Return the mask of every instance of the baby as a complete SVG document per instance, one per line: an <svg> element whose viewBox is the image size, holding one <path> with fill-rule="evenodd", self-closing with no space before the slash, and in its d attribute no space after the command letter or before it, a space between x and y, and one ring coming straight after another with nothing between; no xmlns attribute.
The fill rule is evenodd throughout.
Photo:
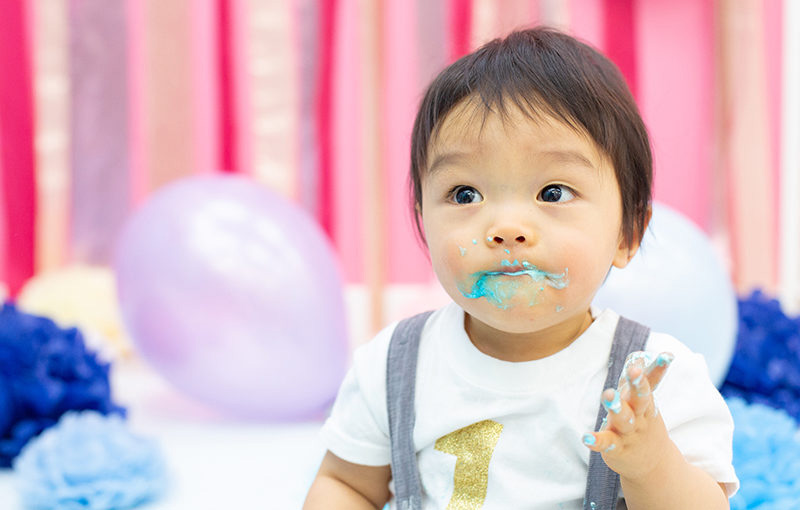
<svg viewBox="0 0 800 510"><path fill-rule="evenodd" d="M453 302L439 310L391 325L358 350L322 433L328 451L308 495L304 509L380 509L387 503L399 509L552 509L709 510L726 508L739 483L731 463L733 419L710 379L704 360L677 340L590 305L612 266L624 268L638 249L651 215L652 162L647 132L618 68L594 49L555 30L540 28L521 31L491 42L445 69L429 86L416 118L411 147L411 182L416 223L428 249L435 274Z"/></svg>

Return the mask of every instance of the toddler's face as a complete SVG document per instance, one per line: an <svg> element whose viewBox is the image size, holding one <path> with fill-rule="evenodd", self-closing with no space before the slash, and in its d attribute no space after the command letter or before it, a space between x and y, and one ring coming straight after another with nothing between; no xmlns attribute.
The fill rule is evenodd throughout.
<svg viewBox="0 0 800 510"><path fill-rule="evenodd" d="M512 107L506 120L491 112L482 124L482 111L466 101L449 112L429 147L428 165L422 180L422 220L434 270L448 294L472 317L493 328L514 334L539 331L571 319L584 316L612 264L623 268L630 258L621 231L621 196L613 168L590 137L549 116L535 121Z"/></svg>

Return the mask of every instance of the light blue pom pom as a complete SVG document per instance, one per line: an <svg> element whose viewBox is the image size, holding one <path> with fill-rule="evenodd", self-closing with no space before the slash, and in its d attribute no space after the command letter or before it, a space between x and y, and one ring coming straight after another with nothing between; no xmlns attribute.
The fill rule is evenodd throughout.
<svg viewBox="0 0 800 510"><path fill-rule="evenodd" d="M67 510L123 510L153 500L163 493L166 483L166 469L160 450L154 441L132 435L121 418L117 416L105 416L93 411L66 413L56 425L28 443L14 463L21 500L26 508L38 510L52 509Z"/></svg>
<svg viewBox="0 0 800 510"><path fill-rule="evenodd" d="M740 398L732 398L727 401L735 422L733 445L733 461L741 486L739 491L730 501L732 510L794 510L800 508L800 431L797 424L787 413L759 404L748 404Z"/></svg>

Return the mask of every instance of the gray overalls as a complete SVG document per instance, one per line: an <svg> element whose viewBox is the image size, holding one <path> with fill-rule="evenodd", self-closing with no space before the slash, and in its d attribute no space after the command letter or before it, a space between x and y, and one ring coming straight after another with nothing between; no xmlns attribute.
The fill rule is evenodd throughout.
<svg viewBox="0 0 800 510"><path fill-rule="evenodd" d="M401 321L394 331L390 342L387 359L387 401L391 446L391 466L395 489L396 504L399 510L422 510L422 491L413 439L415 416L414 404L417 358L421 332L431 312L425 312ZM584 510L616 510L620 483L619 475L607 466L598 452L591 452L586 490L583 506ZM643 350L649 334L649 328L621 317L616 329L609 359L609 369L604 388L616 387L627 356L631 352ZM598 430L606 414L601 403L594 430Z"/></svg>

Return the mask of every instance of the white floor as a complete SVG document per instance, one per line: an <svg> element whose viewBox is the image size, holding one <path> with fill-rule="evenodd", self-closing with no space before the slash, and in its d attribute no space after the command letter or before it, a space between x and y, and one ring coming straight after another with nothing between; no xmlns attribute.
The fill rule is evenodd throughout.
<svg viewBox="0 0 800 510"><path fill-rule="evenodd" d="M237 423L188 401L170 389L156 376L140 365L121 365L115 365L114 386L118 401L129 408L129 425L135 433L156 438L162 446L171 474L170 490L162 499L139 508L146 510L262 509L287 510L299 509L325 450L318 438L321 421L291 424L269 424ZM23 510L15 490L13 472L0 469L0 510Z"/></svg>
<svg viewBox="0 0 800 510"><path fill-rule="evenodd" d="M159 377L139 363L116 361L112 371L112 386L116 400L129 409L129 423L133 432L157 438L164 450L172 475L171 490L163 499L140 508L147 510L198 510L228 508L238 510L258 509L291 510L300 508L324 452L324 448L318 438L321 421L292 424L267 424L237 423L180 396ZM409 285L392 285L387 290L383 313L384 323L422 311L441 307L449 299L439 285L432 280L430 284ZM375 333L370 326L371 310L367 288L362 285L350 285L345 290L350 346L354 347L366 341ZM0 469L0 510L23 510L16 493L12 471ZM103 343L91 346L103 352Z"/></svg>

